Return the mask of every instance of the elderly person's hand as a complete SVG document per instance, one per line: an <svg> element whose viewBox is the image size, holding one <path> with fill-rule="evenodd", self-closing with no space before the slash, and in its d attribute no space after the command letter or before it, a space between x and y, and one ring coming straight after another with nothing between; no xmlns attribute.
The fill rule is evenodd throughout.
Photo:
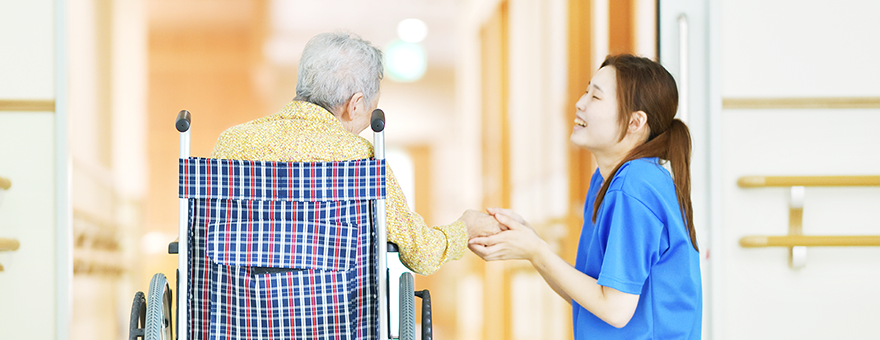
<svg viewBox="0 0 880 340"><path fill-rule="evenodd" d="M468 237L470 239L477 237L487 236L496 234L502 230L501 224L491 215L475 210L470 209L465 211L459 219L464 223L467 229Z"/></svg>
<svg viewBox="0 0 880 340"><path fill-rule="evenodd" d="M548 245L536 234L534 230L522 217L510 210L495 208L488 209L503 226L504 231L497 234L485 237L479 237L471 239L468 244L471 251L482 258L487 261L518 259L523 259L530 260L544 247Z"/></svg>
<svg viewBox="0 0 880 340"><path fill-rule="evenodd" d="M528 222L524 220L525 219L512 210L501 208L493 207L491 208L487 208L487 212L491 215L496 216L496 220L499 214L504 215L508 217L514 221L532 230L535 230ZM502 224L502 229L505 230L510 229Z"/></svg>

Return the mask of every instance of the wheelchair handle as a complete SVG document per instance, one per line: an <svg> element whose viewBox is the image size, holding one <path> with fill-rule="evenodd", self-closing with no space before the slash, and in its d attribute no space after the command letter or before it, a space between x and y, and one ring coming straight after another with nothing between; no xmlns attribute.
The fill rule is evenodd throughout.
<svg viewBox="0 0 880 340"><path fill-rule="evenodd" d="M188 131L190 127L191 123L191 115L189 111L185 110L181 110L177 116L175 126L179 132L183 133Z"/></svg>
<svg viewBox="0 0 880 340"><path fill-rule="evenodd" d="M371 118L371 127L373 131L378 133L383 131L385 126L385 115L383 110L379 109L375 109L372 113Z"/></svg>
<svg viewBox="0 0 880 340"><path fill-rule="evenodd" d="M418 297L422 299L422 315L421 320L422 340L432 340L432 322L431 299L430 292L426 289L427 290L416 291L415 294Z"/></svg>

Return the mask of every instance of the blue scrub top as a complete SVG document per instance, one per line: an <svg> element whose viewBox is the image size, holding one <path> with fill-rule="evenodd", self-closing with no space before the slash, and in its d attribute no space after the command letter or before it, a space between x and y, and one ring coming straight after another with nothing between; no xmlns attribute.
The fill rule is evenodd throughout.
<svg viewBox="0 0 880 340"><path fill-rule="evenodd" d="M626 293L639 295L639 301L633 317L627 325L619 329L612 327L572 300L574 336L576 340L595 339L701 339L702 297L699 254L693 247L682 218L673 181L668 171L660 165L657 158L643 158L624 163L613 177L597 215L596 224L592 223L594 203L604 180L597 168L592 178L584 209L584 222L577 253L576 269L598 280L598 284Z"/></svg>

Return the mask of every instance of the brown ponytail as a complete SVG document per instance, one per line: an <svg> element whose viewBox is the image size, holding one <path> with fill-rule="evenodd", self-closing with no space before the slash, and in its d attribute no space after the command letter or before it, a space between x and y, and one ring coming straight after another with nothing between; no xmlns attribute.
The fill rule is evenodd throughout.
<svg viewBox="0 0 880 340"><path fill-rule="evenodd" d="M642 111L646 113L651 134L645 143L636 147L618 164L604 181L594 204L592 220L595 224L597 213L612 179L622 164L640 158L655 157L668 161L671 165L676 193L683 220L690 236L694 249L698 251L695 229L693 225L693 213L690 192L690 168L691 140L688 127L681 121L674 118L678 104L678 94L674 78L659 64L649 59L628 55L608 56L601 67L610 66L615 68L618 87L618 117L622 129L620 140L623 140L630 117L629 113Z"/></svg>

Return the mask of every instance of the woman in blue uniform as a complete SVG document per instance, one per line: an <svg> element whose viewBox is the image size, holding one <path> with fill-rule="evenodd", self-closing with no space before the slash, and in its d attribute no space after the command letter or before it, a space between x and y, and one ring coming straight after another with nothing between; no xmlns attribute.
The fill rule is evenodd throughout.
<svg viewBox="0 0 880 340"><path fill-rule="evenodd" d="M702 298L698 247L693 223L689 171L691 142L687 126L675 117L679 97L674 79L661 65L649 59L628 55L608 56L593 77L584 95L578 101L571 142L592 152L598 164L585 200L584 219L575 266L571 265L554 253L523 218L509 210L494 208L488 210L508 229L492 236L475 238L469 241L470 250L487 260L528 259L555 292L572 304L575 339L700 339L701 332ZM670 162L672 175L662 166L663 162Z"/></svg>

